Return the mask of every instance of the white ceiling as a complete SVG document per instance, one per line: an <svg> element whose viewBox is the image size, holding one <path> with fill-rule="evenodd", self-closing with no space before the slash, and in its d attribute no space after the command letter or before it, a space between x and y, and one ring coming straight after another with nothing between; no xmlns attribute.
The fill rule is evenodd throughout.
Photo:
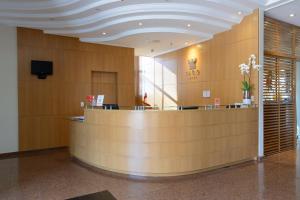
<svg viewBox="0 0 300 200"><path fill-rule="evenodd" d="M267 6L269 8L283 2L282 0L0 0L0 24L41 29L46 33L76 37L80 38L80 41L104 44L129 47L135 48L136 55L154 56L189 45L195 44L212 38L214 34L228 30L234 25L240 23L244 16L252 13L255 8Z"/></svg>
<svg viewBox="0 0 300 200"><path fill-rule="evenodd" d="M289 0L291 1L286 1L281 4L277 4L280 6L273 5L275 6L271 6L266 9L266 15L271 17L288 23L293 24L300 27L300 0ZM289 16L292 14L294 14L293 18Z"/></svg>

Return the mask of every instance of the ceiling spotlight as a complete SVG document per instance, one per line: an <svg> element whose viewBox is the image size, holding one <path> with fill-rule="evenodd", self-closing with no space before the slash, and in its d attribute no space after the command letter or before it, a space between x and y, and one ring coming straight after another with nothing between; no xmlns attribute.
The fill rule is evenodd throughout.
<svg viewBox="0 0 300 200"><path fill-rule="evenodd" d="M139 26L143 26L143 23L141 22L138 23Z"/></svg>
<svg viewBox="0 0 300 200"><path fill-rule="evenodd" d="M238 15L242 15L244 13L242 11L238 11Z"/></svg>
<svg viewBox="0 0 300 200"><path fill-rule="evenodd" d="M196 46L199 48L203 47L199 44Z"/></svg>
<svg viewBox="0 0 300 200"><path fill-rule="evenodd" d="M187 27L191 27L191 24L187 24Z"/></svg>
<svg viewBox="0 0 300 200"><path fill-rule="evenodd" d="M296 14L292 13L288 16L291 17L295 17L295 15Z"/></svg>
<svg viewBox="0 0 300 200"><path fill-rule="evenodd" d="M162 41L158 40L152 40L152 43L160 43Z"/></svg>
<svg viewBox="0 0 300 200"><path fill-rule="evenodd" d="M185 41L185 45L188 45L190 43L186 42Z"/></svg>
<svg viewBox="0 0 300 200"><path fill-rule="evenodd" d="M102 35L106 35L107 33L106 32L102 32Z"/></svg>

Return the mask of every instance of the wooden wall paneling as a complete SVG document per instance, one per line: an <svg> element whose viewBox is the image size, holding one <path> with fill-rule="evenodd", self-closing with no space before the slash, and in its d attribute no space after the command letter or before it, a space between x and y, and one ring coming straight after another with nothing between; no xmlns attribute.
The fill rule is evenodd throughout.
<svg viewBox="0 0 300 200"><path fill-rule="evenodd" d="M300 61L300 28L298 27L299 28L295 28L295 34L296 32L295 39L295 53L298 61Z"/></svg>
<svg viewBox="0 0 300 200"><path fill-rule="evenodd" d="M122 89L118 88L118 97L120 106L130 106L134 105L135 98L134 93L134 49L94 44L84 43L75 38L43 34L43 31L24 28L18 28L18 61L19 103L19 119L20 123L19 138L20 151L68 146L68 123L67 118L74 115L82 115L83 111L80 107L80 102L85 101L85 97L91 93L91 71L101 71L118 73L118 83L122 84ZM54 72L53 76L48 76L46 80L38 80L37 77L30 74L30 64L31 60L49 60L54 62Z"/></svg>
<svg viewBox="0 0 300 200"><path fill-rule="evenodd" d="M216 97L221 98L221 104L229 104L242 101L241 83L242 79L238 66L242 63L247 62L249 56L252 54L258 55L258 11L256 11L251 15L247 16L239 25L234 26L231 30L215 35L214 38L208 41L201 43L201 47L192 46L170 53L155 57L155 60L164 63L172 63L172 67L177 67L178 74L177 75L178 83L177 87L178 99L178 105L198 105L213 104ZM198 66L201 74L195 79L191 80L187 74L188 70L187 60L194 57L198 59ZM258 102L258 72L253 72L251 81L254 87L253 94L255 97L255 102ZM211 98L202 98L202 90L206 90L211 89Z"/></svg>
<svg viewBox="0 0 300 200"><path fill-rule="evenodd" d="M118 92L117 73L115 72L106 72L92 71L92 85L91 94L96 95L102 94L105 95L104 102L106 104L117 104L118 102L118 98L117 94Z"/></svg>

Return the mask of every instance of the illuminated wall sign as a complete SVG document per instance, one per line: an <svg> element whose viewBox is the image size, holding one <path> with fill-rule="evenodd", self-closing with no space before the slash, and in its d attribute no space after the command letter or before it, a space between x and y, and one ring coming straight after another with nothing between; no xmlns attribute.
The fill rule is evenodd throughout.
<svg viewBox="0 0 300 200"><path fill-rule="evenodd" d="M188 65L189 67L187 72L186 73L190 80L196 80L197 78L200 74L200 70L198 69L197 68L197 60L198 62L197 58L192 58L188 60Z"/></svg>

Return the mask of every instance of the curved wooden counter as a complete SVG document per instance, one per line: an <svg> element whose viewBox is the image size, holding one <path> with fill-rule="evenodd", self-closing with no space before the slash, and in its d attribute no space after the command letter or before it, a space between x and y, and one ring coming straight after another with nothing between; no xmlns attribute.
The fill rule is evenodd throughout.
<svg viewBox="0 0 300 200"><path fill-rule="evenodd" d="M85 110L85 122L71 122L71 155L88 164L102 169L125 174L144 176L172 176L188 174L209 169L254 159L257 155L258 121L258 113L256 108L251 108L247 109L196 110L174 111L140 111L118 110Z"/></svg>

